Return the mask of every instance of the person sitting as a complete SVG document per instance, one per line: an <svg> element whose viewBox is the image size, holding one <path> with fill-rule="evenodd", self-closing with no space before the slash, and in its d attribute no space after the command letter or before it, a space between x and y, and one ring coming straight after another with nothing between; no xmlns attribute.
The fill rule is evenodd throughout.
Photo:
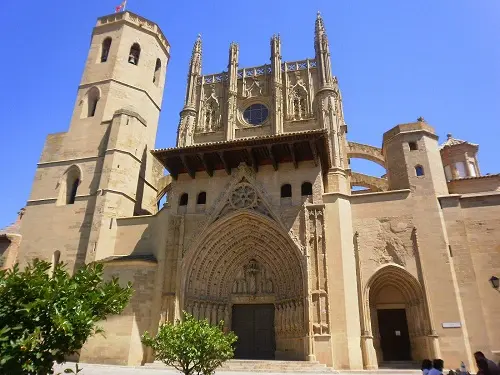
<svg viewBox="0 0 500 375"><path fill-rule="evenodd" d="M422 375L428 375L429 372L432 368L432 364L431 360L427 359L424 359L421 365Z"/></svg>

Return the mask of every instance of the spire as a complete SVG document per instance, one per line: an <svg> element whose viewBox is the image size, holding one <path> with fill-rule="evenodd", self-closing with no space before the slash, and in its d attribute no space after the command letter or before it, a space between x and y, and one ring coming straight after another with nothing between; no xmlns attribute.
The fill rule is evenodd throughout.
<svg viewBox="0 0 500 375"><path fill-rule="evenodd" d="M317 16L315 24L315 39L317 40L320 36L324 35L326 38L326 31L324 25L323 19L322 19L320 11L318 11L317 14Z"/></svg>
<svg viewBox="0 0 500 375"><path fill-rule="evenodd" d="M201 65L202 51L202 47L201 34L198 34L198 35L193 47L191 60L190 65L190 73L194 73L201 74Z"/></svg>
<svg viewBox="0 0 500 375"><path fill-rule="evenodd" d="M197 78L201 75L202 49L201 34L199 34L194 44L191 57L189 70L187 80L187 87L186 92L185 107L195 107L195 90L197 82Z"/></svg>
<svg viewBox="0 0 500 375"><path fill-rule="evenodd" d="M321 87L332 86L334 80L331 69L331 63L329 45L328 39L325 28L323 20L319 11L318 11L316 20L315 25L315 50L317 65L319 69L320 77L320 83Z"/></svg>

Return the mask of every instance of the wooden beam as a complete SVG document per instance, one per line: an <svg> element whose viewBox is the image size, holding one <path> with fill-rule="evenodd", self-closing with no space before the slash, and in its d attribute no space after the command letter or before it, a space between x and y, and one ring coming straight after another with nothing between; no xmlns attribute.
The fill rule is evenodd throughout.
<svg viewBox="0 0 500 375"><path fill-rule="evenodd" d="M287 146L291 154L294 167L296 168L294 169L298 169L298 162L296 158L294 143L292 142L293 143L288 143Z"/></svg>
<svg viewBox="0 0 500 375"><path fill-rule="evenodd" d="M309 143L313 158L313 159L315 166L318 166L318 154L316 145L314 141L312 140L310 140Z"/></svg>
<svg viewBox="0 0 500 375"><path fill-rule="evenodd" d="M278 164L272 148L272 145L267 145L267 147L268 153L272 163L274 170L277 171L278 169Z"/></svg>
<svg viewBox="0 0 500 375"><path fill-rule="evenodd" d="M224 151L219 151L217 153L223 164L225 170L228 175L231 175L231 169L225 158L224 153Z"/></svg>
<svg viewBox="0 0 500 375"><path fill-rule="evenodd" d="M213 177L213 174L214 170L212 166L209 162L207 158L205 153L199 153L198 156L201 160L203 164L205 170L210 177Z"/></svg>
<svg viewBox="0 0 500 375"><path fill-rule="evenodd" d="M181 155L181 159L183 164L187 171L189 175L192 179L195 179L195 170L190 166L188 162L187 157L186 155Z"/></svg>
<svg viewBox="0 0 500 375"><path fill-rule="evenodd" d="M257 160L252 148L248 148L246 149L250 162L250 163L255 172L258 172L258 165Z"/></svg>
<svg viewBox="0 0 500 375"><path fill-rule="evenodd" d="M177 180L178 176L178 171L176 168L172 168L171 164L166 160L165 159L164 166L166 170L167 170L174 180Z"/></svg>

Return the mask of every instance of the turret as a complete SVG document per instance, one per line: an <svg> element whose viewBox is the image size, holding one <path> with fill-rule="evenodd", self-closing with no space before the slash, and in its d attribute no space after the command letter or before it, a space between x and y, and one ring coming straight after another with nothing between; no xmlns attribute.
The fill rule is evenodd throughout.
<svg viewBox="0 0 500 375"><path fill-rule="evenodd" d="M443 170L438 143L438 138L433 128L426 123L424 119L421 117L415 122L398 125L383 134L383 152L386 162L389 190L406 189L412 189L415 195L427 196L444 195L448 194L448 190Z"/></svg>
<svg viewBox="0 0 500 375"><path fill-rule="evenodd" d="M475 177L480 176L479 164L477 159L478 145L469 142L454 138L451 134L447 134L447 139L440 147L441 158L444 166L444 170L447 181L467 177Z"/></svg>

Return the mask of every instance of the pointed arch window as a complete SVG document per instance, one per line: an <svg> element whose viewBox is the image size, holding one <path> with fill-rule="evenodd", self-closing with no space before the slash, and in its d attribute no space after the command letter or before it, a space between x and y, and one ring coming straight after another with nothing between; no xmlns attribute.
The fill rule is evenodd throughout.
<svg viewBox="0 0 500 375"><path fill-rule="evenodd" d="M161 71L161 61L158 57L156 61L155 68L153 78L153 84L154 82L157 87L159 84L160 77Z"/></svg>
<svg viewBox="0 0 500 375"><path fill-rule="evenodd" d="M59 190L58 205L63 205L74 204L77 196L78 189L81 183L81 170L76 165L72 165L64 174L62 179L59 184Z"/></svg>
<svg viewBox="0 0 500 375"><path fill-rule="evenodd" d="M309 182L304 182L301 186L301 196L309 196L313 195L312 190L312 184Z"/></svg>
<svg viewBox="0 0 500 375"><path fill-rule="evenodd" d="M110 48L111 47L112 39L111 37L108 37L104 39L104 40L101 47L101 55L100 62L102 63L107 61L108 59Z"/></svg>
<svg viewBox="0 0 500 375"><path fill-rule="evenodd" d="M140 57L141 49L139 44L137 43L135 43L131 46L129 55L128 60L129 63L134 65L138 65Z"/></svg>
<svg viewBox="0 0 500 375"><path fill-rule="evenodd" d="M100 92L98 88L96 87L91 87L93 88L89 89L83 101L82 115L81 118L93 117L95 115L97 107L100 97Z"/></svg>

